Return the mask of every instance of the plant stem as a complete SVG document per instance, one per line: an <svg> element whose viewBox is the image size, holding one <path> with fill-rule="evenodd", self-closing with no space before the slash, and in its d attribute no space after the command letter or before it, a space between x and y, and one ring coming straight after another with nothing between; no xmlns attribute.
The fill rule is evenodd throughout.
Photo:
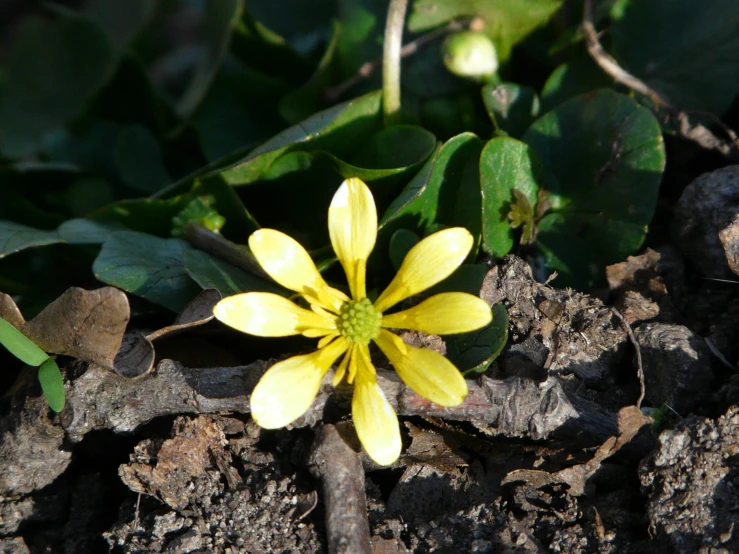
<svg viewBox="0 0 739 554"><path fill-rule="evenodd" d="M400 109L401 105L400 88L401 52L403 31L408 0L391 0L389 5L385 31L383 59L383 107L385 126L388 127L398 123L400 119Z"/></svg>

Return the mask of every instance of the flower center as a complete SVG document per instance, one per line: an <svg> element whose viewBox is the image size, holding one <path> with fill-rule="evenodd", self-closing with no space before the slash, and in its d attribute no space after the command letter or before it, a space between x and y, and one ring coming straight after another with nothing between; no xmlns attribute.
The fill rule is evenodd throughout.
<svg viewBox="0 0 739 554"><path fill-rule="evenodd" d="M375 309L369 299L364 299L360 301L351 301L345 302L341 308L338 323L338 328L341 334L347 338L350 342L367 344L378 336L382 318L382 314Z"/></svg>

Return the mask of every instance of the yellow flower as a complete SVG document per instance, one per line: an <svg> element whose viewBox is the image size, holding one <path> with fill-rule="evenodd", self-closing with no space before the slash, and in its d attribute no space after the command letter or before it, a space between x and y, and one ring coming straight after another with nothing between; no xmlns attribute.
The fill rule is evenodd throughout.
<svg viewBox="0 0 739 554"><path fill-rule="evenodd" d="M249 245L260 266L280 285L300 294L310 305L310 311L276 294L254 292L235 295L221 300L213 311L220 321L243 332L264 337L299 335L320 338L316 352L292 357L273 365L259 381L251 396L251 415L260 426L272 429L288 425L305 413L314 401L325 373L343 355L333 380L335 386L345 377L353 384L352 415L360 441L371 458L381 465L391 465L401 453L401 440L397 416L377 382L369 351L369 342L374 341L394 366L401 379L418 394L442 406L455 406L462 403L468 391L465 380L453 364L437 352L408 345L386 328L417 330L432 334L451 334L471 331L489 324L493 316L487 304L479 298L467 293L440 293L409 309L391 314L384 313L401 301L427 289L449 276L467 256L474 241L465 228L451 228L437 232L422 240L410 250L396 276L373 304L367 297L365 278L367 260L375 244L377 233L377 212L371 192L361 180L354 178L345 181L335 194L329 209L329 233L333 248L347 275L351 297L327 284L304 248L292 238L276 230L262 228L251 235Z"/></svg>

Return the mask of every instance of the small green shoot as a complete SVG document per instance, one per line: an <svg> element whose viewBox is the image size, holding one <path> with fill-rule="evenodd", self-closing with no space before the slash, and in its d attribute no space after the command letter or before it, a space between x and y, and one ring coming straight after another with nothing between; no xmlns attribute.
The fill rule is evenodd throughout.
<svg viewBox="0 0 739 554"><path fill-rule="evenodd" d="M215 202L215 197L210 195L195 197L179 214L172 219L172 236L181 237L185 236L185 228L188 223L196 223L212 231L217 232L223 227L226 221L224 217L219 214L213 206Z"/></svg>
<svg viewBox="0 0 739 554"><path fill-rule="evenodd" d="M39 368L38 378L43 392L53 411L59 412L63 409L65 402L65 395L63 381L59 368L54 360L25 335L4 319L0 318L0 343L12 354L24 363Z"/></svg>

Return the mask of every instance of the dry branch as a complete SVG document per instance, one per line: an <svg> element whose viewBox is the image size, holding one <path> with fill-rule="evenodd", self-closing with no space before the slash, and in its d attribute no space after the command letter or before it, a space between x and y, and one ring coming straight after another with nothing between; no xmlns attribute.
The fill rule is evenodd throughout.
<svg viewBox="0 0 739 554"><path fill-rule="evenodd" d="M333 425L324 425L318 429L309 462L315 473L321 480L326 513L326 523L330 554L372 554L372 550L366 504L364 470L360 457L343 439L338 429Z"/></svg>
<svg viewBox="0 0 739 554"><path fill-rule="evenodd" d="M249 413L249 395L262 375L274 361L257 361L247 366L206 368L188 368L173 360L162 360L152 373L137 379L127 379L93 365L84 373L69 383L67 390L67 406L61 415L62 423L72 441L78 441L88 432L99 429L108 429L118 432L130 432L156 417L176 414L233 413ZM483 427L488 434L536 439L551 438L570 441L582 446L598 444L617 432L616 416L594 404L578 398L569 398L555 377L541 383L521 378L495 380L484 376L476 381L468 381L469 395L463 404L453 408L440 407L419 396L399 381L393 372L378 369L378 380L387 397L400 415L417 415L472 422ZM296 427L311 426L323 420L324 411L341 410L348 412L350 389L344 386L335 391L330 384L333 374L329 372L311 409L295 423Z"/></svg>

